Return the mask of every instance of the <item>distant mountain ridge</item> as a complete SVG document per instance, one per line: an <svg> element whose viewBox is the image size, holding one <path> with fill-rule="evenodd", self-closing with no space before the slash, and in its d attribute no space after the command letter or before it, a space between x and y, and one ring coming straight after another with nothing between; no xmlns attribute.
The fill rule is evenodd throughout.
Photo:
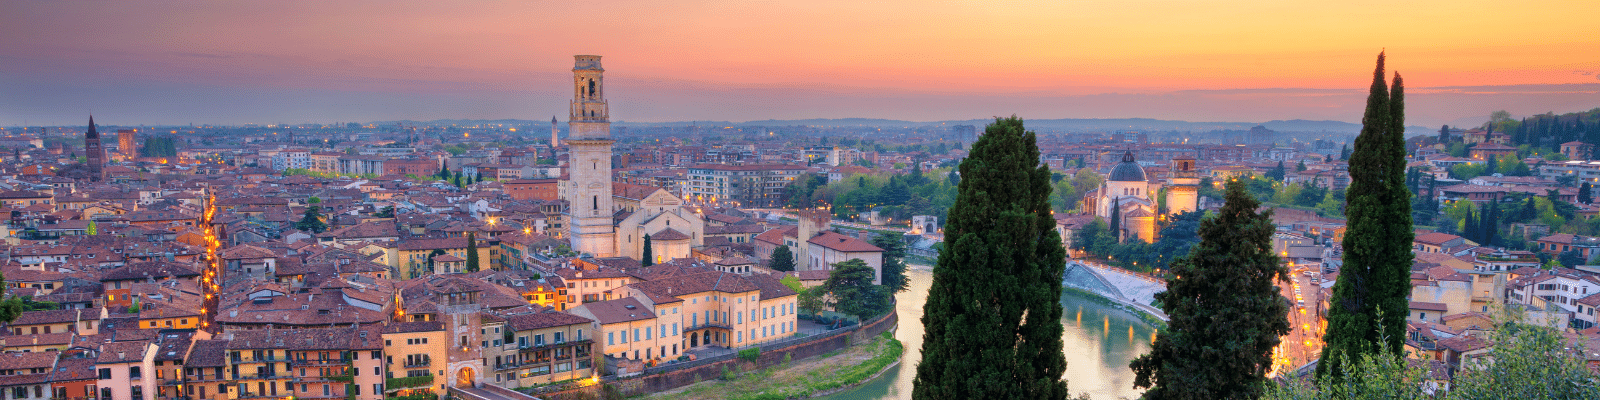
<svg viewBox="0 0 1600 400"><path fill-rule="evenodd" d="M1280 132L1310 132L1359 133L1362 125L1343 121L1294 119L1259 122L1198 122L1144 118L1099 119L1091 118L1067 118L1063 119L1028 119L1027 124L1031 127L1076 131L1154 130L1165 131L1185 131L1202 132L1216 130L1247 130L1258 125ZM612 122L614 126L625 127L660 126L700 126L711 127L734 126L820 126L917 127L963 125L985 126L993 119L950 120L925 122L871 118L848 118L820 119L775 120L771 119L740 122L714 121L635 122L621 121ZM462 125L496 124L519 125L543 125L545 121L510 119L486 120L441 119L430 121L380 121L372 123L380 126L397 124ZM1407 126L1408 133L1430 133L1433 129L1419 126Z"/></svg>

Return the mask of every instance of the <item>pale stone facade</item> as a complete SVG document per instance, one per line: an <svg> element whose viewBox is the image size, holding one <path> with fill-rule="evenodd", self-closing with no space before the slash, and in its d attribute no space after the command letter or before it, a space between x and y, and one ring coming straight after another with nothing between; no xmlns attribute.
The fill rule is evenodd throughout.
<svg viewBox="0 0 1600 400"><path fill-rule="evenodd" d="M567 195L572 247L575 251L601 257L616 257L615 235L612 220L613 202L612 198L611 157L613 142L610 137L609 116L603 90L603 69L600 64L600 56L580 55L575 57L574 80L574 99L571 103L568 144L569 152Z"/></svg>

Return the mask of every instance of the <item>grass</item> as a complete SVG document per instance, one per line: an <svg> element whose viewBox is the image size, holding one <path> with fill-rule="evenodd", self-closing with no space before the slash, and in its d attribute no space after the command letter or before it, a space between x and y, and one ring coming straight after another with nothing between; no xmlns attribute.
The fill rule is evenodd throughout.
<svg viewBox="0 0 1600 400"><path fill-rule="evenodd" d="M712 399L754 400L771 400L808 397L821 393L860 383L876 374L900 358L904 350L903 345L887 332L861 345L838 350L810 359L787 362L777 367L743 373L724 381L709 381L689 386L679 390L649 395L643 398L663 400Z"/></svg>

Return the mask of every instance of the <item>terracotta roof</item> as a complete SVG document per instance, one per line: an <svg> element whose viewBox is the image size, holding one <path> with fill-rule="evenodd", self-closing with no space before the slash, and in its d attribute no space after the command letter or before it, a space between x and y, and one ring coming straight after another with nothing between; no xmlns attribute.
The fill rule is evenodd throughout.
<svg viewBox="0 0 1600 400"><path fill-rule="evenodd" d="M143 360L145 352L150 348L148 341L141 340L139 341L121 341L102 344L100 350L97 360L97 364L111 364L116 363L139 362Z"/></svg>
<svg viewBox="0 0 1600 400"><path fill-rule="evenodd" d="M225 358L229 341L219 339L217 340L200 340L196 341L192 344L190 352L184 364L187 367L221 367L227 365Z"/></svg>
<svg viewBox="0 0 1600 400"><path fill-rule="evenodd" d="M1443 312L1448 310L1447 305L1440 303L1425 302L1411 301L1409 307L1411 309Z"/></svg>
<svg viewBox="0 0 1600 400"><path fill-rule="evenodd" d="M387 334L413 333L420 332L443 331L443 326L442 322L436 321L416 321L414 322L392 322L386 325L383 333Z"/></svg>
<svg viewBox="0 0 1600 400"><path fill-rule="evenodd" d="M580 306L592 313L601 324L609 324L652 319L657 316L636 299L630 297L620 299L589 303Z"/></svg>
<svg viewBox="0 0 1600 400"><path fill-rule="evenodd" d="M587 318L562 312L542 312L533 314L510 315L504 317L511 328L517 331L540 329L561 326L590 323L594 321Z"/></svg>
<svg viewBox="0 0 1600 400"><path fill-rule="evenodd" d="M760 300L767 300L798 295L797 293L781 282L780 279L771 275L761 274L755 274L748 277L750 281L760 288Z"/></svg>
<svg viewBox="0 0 1600 400"><path fill-rule="evenodd" d="M34 311L23 312L13 321L8 325L13 326L20 326L46 324L73 323L78 321L79 311L87 311L89 310L70 309L66 310L56 310ZM93 314L94 319L98 319L99 316L97 312L84 314Z"/></svg>
<svg viewBox="0 0 1600 400"><path fill-rule="evenodd" d="M672 228L665 228L651 235L651 240L656 241L685 240L689 240L690 236Z"/></svg>
<svg viewBox="0 0 1600 400"><path fill-rule="evenodd" d="M415 239L402 241L400 245L400 250L423 250L442 249L467 248L467 240L464 236L459 238L425 239Z"/></svg>
<svg viewBox="0 0 1600 400"><path fill-rule="evenodd" d="M834 250L844 252L882 252L882 249L859 239L834 232L828 231L808 240L809 243L816 244Z"/></svg>

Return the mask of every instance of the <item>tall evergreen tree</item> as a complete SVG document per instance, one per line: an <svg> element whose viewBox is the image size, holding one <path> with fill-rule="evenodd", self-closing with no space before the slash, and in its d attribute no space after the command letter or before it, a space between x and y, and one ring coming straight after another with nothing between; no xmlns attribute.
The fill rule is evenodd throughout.
<svg viewBox="0 0 1600 400"><path fill-rule="evenodd" d="M1377 354L1379 346L1388 348L1390 354L1402 354L1410 289L1409 272L1413 257L1410 246L1414 239L1409 203L1410 193L1404 186L1405 161L1403 83L1399 73L1395 74L1392 91L1386 86L1384 76L1384 54L1379 54L1361 130L1357 138L1350 162L1351 183L1348 190L1346 211L1348 230L1343 241L1344 263L1329 302L1323 352L1317 368L1317 376L1341 376L1341 360L1356 359L1368 354Z"/></svg>
<svg viewBox="0 0 1600 400"><path fill-rule="evenodd" d="M1499 214L1498 205L1492 202L1481 205L1483 210L1480 217L1478 233L1480 238L1479 244L1486 246L1492 246L1497 239L1498 234Z"/></svg>
<svg viewBox="0 0 1600 400"><path fill-rule="evenodd" d="M1121 243L1123 229L1120 212L1120 198L1116 198L1111 208L1109 221L1107 223L1107 228L1113 240L1113 243Z"/></svg>
<svg viewBox="0 0 1600 400"><path fill-rule="evenodd" d="M470 232L467 233L466 262L464 269L467 272L478 272L480 269L480 262L474 233Z"/></svg>
<svg viewBox="0 0 1600 400"><path fill-rule="evenodd" d="M1438 138L1438 142L1448 144L1450 140L1449 131L1450 133L1450 127L1447 125L1442 125L1441 129L1440 129Z"/></svg>
<svg viewBox="0 0 1600 400"><path fill-rule="evenodd" d="M1267 178L1279 181L1283 181L1286 174L1286 170L1283 162L1280 160L1275 168L1269 170L1266 174Z"/></svg>
<svg viewBox="0 0 1600 400"><path fill-rule="evenodd" d="M1498 161L1494 155L1488 155L1487 157L1485 169L1483 175L1486 176L1491 176L1499 172L1498 169Z"/></svg>
<svg viewBox="0 0 1600 400"><path fill-rule="evenodd" d="M933 273L933 282L922 319L925 329L921 363L917 365L912 398L921 400L944 399L1065 399L1069 393L1063 377L1066 365L1062 341L1061 279L1066 256L1049 210L1050 170L1041 164L1035 133L1026 131L1022 120L1013 116L990 123L959 167L962 179L946 225L946 246L941 251Z"/></svg>
<svg viewBox="0 0 1600 400"><path fill-rule="evenodd" d="M1592 202L1592 186L1587 182L1583 182L1580 187L1577 196L1577 201L1582 204L1588 204Z"/></svg>
<svg viewBox="0 0 1600 400"><path fill-rule="evenodd" d="M1159 332L1151 351L1129 364L1136 374L1135 387L1149 387L1143 398L1149 400L1182 399L1252 399L1259 396L1272 363L1272 352L1280 337L1289 332L1288 308L1274 282L1287 279L1289 272L1272 251L1271 236L1275 230L1269 212L1257 213L1259 202L1247 193L1240 182L1227 184L1226 202L1215 217L1202 220L1199 229L1200 242L1185 256L1173 262L1167 291L1155 296L1171 319L1167 328Z"/></svg>
<svg viewBox="0 0 1600 400"><path fill-rule="evenodd" d="M641 258L641 265L646 267L654 265L654 258L651 234L645 234L643 238L643 248Z"/></svg>
<svg viewBox="0 0 1600 400"><path fill-rule="evenodd" d="M787 245L780 245L772 251L768 267L777 271L794 271L796 262L793 253Z"/></svg>

